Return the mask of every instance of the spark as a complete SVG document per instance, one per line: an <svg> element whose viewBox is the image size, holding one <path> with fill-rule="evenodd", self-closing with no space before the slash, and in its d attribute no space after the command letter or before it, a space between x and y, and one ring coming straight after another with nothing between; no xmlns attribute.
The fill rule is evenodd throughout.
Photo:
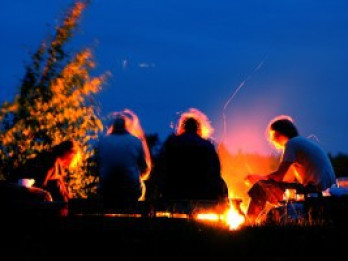
<svg viewBox="0 0 348 261"><path fill-rule="evenodd" d="M140 63L137 65L141 68L154 68L155 66L155 64L153 63L147 63L143 62L145 63Z"/></svg>
<svg viewBox="0 0 348 261"><path fill-rule="evenodd" d="M222 117L223 121L223 135L220 144L223 143L225 137L227 132L226 116L226 112L227 108L232 101L238 93L245 85L251 78L253 75L254 74L261 69L267 57L263 59L255 68L246 78L246 79L242 81L229 98L226 102L223 107Z"/></svg>
<svg viewBox="0 0 348 261"><path fill-rule="evenodd" d="M129 63L127 59L124 59L122 62L122 68L125 69L128 67L128 63Z"/></svg>
<svg viewBox="0 0 348 261"><path fill-rule="evenodd" d="M314 140L319 143L320 143L320 141L318 137L314 134L311 134L306 137L309 139L310 139Z"/></svg>

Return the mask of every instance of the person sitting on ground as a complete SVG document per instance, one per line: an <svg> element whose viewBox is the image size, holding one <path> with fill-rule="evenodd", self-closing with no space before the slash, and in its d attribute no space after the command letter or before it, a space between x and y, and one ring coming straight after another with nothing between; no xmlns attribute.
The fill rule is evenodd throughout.
<svg viewBox="0 0 348 261"><path fill-rule="evenodd" d="M33 179L34 181L32 188L40 188L48 191L51 195L53 201L60 201L67 202L71 198L71 194L65 180L67 175L66 170L68 170L72 162L78 151L74 142L70 140L62 142L51 149L47 151L43 151L34 158L30 159L23 165L14 171L14 177L19 181L23 179Z"/></svg>
<svg viewBox="0 0 348 261"><path fill-rule="evenodd" d="M221 175L220 161L218 155L212 142L202 137L202 127L199 121L193 117L186 117L182 122L182 132L175 134L169 136L162 147L160 155L160 163L156 172L157 172L159 183L159 192L161 199L179 201L185 200L220 201L226 201L228 198L228 191L227 186Z"/></svg>
<svg viewBox="0 0 348 261"><path fill-rule="evenodd" d="M98 189L99 193L100 193L103 205L107 209L122 209L135 207L138 201L143 194L144 187L141 180L142 176L147 174L148 166L142 141L127 130L126 121L125 117L119 114L114 121L111 133L101 138L99 144L99 151L100 177Z"/></svg>
<svg viewBox="0 0 348 261"><path fill-rule="evenodd" d="M260 213L265 209L266 203L277 204L283 199L283 194L287 188L295 189L299 192L321 192L335 184L336 180L335 174L330 160L328 156L319 144L307 138L300 136L297 129L294 124L292 119L287 116L283 115L272 120L267 129L270 141L274 147L283 151L281 162L277 170L267 175L248 175L245 180L253 185L248 192L251 199L247 212L247 217L251 223L255 222ZM285 182L284 178L291 166L294 171L295 182Z"/></svg>
<svg viewBox="0 0 348 261"><path fill-rule="evenodd" d="M51 194L47 191L41 188L31 186L34 180L21 179L17 182L10 180L0 180L0 204L3 205L5 204L7 207L14 208L18 206L12 204L19 204L22 206L38 203L45 202L52 202L53 200Z"/></svg>

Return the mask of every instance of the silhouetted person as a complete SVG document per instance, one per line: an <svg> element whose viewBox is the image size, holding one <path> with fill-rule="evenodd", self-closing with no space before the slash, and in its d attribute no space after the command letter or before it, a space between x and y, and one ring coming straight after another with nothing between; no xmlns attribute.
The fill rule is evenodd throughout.
<svg viewBox="0 0 348 261"><path fill-rule="evenodd" d="M99 148L100 150L100 173L99 192L102 198L104 207L107 208L130 208L135 206L139 198L142 196L144 187L142 186L141 177L147 173L148 166L146 162L145 152L141 140L128 132L126 126L126 121L124 117L120 116L114 120L112 132L101 139Z"/></svg>
<svg viewBox="0 0 348 261"><path fill-rule="evenodd" d="M29 186L26 186L20 183L12 182L14 181L0 180L0 201L3 205L5 203L9 208L11 203L23 203L22 206L26 204L30 205L30 204L34 203L45 202L49 202L53 201L51 194L47 191L41 188Z"/></svg>
<svg viewBox="0 0 348 261"><path fill-rule="evenodd" d="M34 158L30 159L22 166L14 172L14 175L17 180L24 179L33 179L35 180L33 188L40 188L48 191L51 195L53 201L61 201L68 202L71 196L69 189L65 181L66 175L67 175L66 170L68 170L72 161L76 155L77 151L74 141L67 140L69 141L64 141L47 151L43 151Z"/></svg>
<svg viewBox="0 0 348 261"><path fill-rule="evenodd" d="M160 193L163 199L174 200L225 200L229 197L227 187L221 176L220 169L220 163L218 155L213 144L208 140L201 137L200 124L196 119L189 117L183 121L184 129L182 134L169 136L162 147L160 168L157 172L158 178L160 185Z"/></svg>
<svg viewBox="0 0 348 261"><path fill-rule="evenodd" d="M277 118L270 122L268 129L269 134L272 145L283 151L281 162L277 170L267 175L251 175L247 176L246 180L253 184L252 188L248 192L251 198L251 201L247 212L247 216L252 223L264 209L267 202L276 204L283 199L283 194L287 188L292 188L302 193L311 192L320 192L332 186L336 181L335 174L329 158L323 149L315 142L299 135L297 129L289 116L277 117ZM295 178L294 182L284 182L284 178L286 174L291 166L295 169Z"/></svg>

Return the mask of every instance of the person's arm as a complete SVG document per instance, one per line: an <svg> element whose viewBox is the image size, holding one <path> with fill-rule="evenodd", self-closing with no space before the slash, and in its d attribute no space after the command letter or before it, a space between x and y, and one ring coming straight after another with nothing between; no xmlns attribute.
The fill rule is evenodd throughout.
<svg viewBox="0 0 348 261"><path fill-rule="evenodd" d="M249 183L253 184L261 180L270 180L270 179L278 182L283 181L284 177L286 174L291 165L296 161L296 150L294 144L290 142L289 140L287 144L286 144L284 153L282 157L282 160L277 170L267 175L261 176L263 175L248 175L245 180Z"/></svg>
<svg viewBox="0 0 348 261"><path fill-rule="evenodd" d="M249 175L246 177L246 181L249 183L253 184L261 180L270 180L278 181L278 182L282 181L285 175L290 167L292 163L291 162L283 161L279 166L277 170L267 175Z"/></svg>
<svg viewBox="0 0 348 261"><path fill-rule="evenodd" d="M290 167L292 163L290 162L286 162L282 161L278 169L275 171L266 176L268 178L266 179L271 179L278 182L282 181L285 175Z"/></svg>

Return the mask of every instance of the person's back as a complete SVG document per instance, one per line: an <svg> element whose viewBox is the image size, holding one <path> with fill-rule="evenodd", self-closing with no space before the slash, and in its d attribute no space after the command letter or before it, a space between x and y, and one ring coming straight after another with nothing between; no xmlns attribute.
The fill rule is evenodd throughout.
<svg viewBox="0 0 348 261"><path fill-rule="evenodd" d="M194 131L187 131L180 135L174 135L169 137L164 146L163 151L165 155L163 159L165 168L162 174L163 178L162 185L163 183L162 193L164 198L170 199L187 200L218 200L227 197L227 187L220 175L220 162L214 146L211 142L202 138Z"/></svg>
<svg viewBox="0 0 348 261"><path fill-rule="evenodd" d="M321 190L324 190L332 186L336 181L335 174L332 165L328 156L324 150L315 142L307 138L301 136L297 136L289 140L285 148L285 152L283 160L289 162L293 162L295 167L298 174L298 179L301 184L305 185L311 184Z"/></svg>
<svg viewBox="0 0 348 261"><path fill-rule="evenodd" d="M139 167L139 163L141 156L142 146L141 141L137 138L128 133L117 135L109 135L101 139L100 146L100 175L102 180L110 178L109 175L113 175L109 170L121 170L127 177L136 181L139 179L140 172Z"/></svg>
<svg viewBox="0 0 348 261"><path fill-rule="evenodd" d="M100 161L100 175L99 190L103 198L104 204L107 207L121 207L134 204L142 194L141 179L141 174L145 172L147 168L144 151L143 149L141 140L124 130L124 126L115 126L118 128L122 128L113 133L102 138L99 145Z"/></svg>

